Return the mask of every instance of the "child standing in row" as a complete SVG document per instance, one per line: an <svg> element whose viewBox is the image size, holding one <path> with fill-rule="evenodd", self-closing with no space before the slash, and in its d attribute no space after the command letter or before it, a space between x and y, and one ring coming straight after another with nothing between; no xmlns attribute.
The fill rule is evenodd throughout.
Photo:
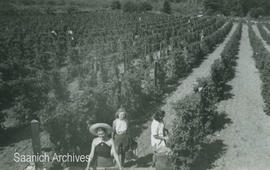
<svg viewBox="0 0 270 170"><path fill-rule="evenodd" d="M114 140L115 144L116 151L120 157L121 164L124 165L125 161L125 153L128 149L129 145L129 141L128 126L127 114L126 110L122 107L116 112L116 118L113 122L113 132L112 136Z"/></svg>

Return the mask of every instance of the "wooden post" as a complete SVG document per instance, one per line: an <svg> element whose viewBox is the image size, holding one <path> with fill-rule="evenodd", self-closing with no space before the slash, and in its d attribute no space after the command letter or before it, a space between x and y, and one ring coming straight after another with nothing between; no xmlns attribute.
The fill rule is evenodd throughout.
<svg viewBox="0 0 270 170"><path fill-rule="evenodd" d="M123 59L124 57L123 61L124 59L124 72L128 71L127 70L127 67L128 63L127 62L127 58L128 52L125 50L123 54Z"/></svg>
<svg viewBox="0 0 270 170"><path fill-rule="evenodd" d="M160 59L162 55L162 42L160 42L159 45L159 49L158 58Z"/></svg>
<svg viewBox="0 0 270 170"><path fill-rule="evenodd" d="M95 56L93 60L94 60L94 72L96 73L98 69L97 57Z"/></svg>
<svg viewBox="0 0 270 170"><path fill-rule="evenodd" d="M34 155L41 155L41 146L40 142L39 129L39 122L37 120L33 120L31 121L31 125L32 141L32 146ZM43 164L42 166L42 162L35 162L35 169L38 170L42 170Z"/></svg>
<svg viewBox="0 0 270 170"><path fill-rule="evenodd" d="M158 83L157 79L159 78L157 78L158 70L158 63L156 60L154 63L154 86L157 87Z"/></svg>
<svg viewBox="0 0 270 170"><path fill-rule="evenodd" d="M121 73L118 79L118 89L119 87L118 91L119 90L117 95L119 104L122 105L122 84L123 74Z"/></svg>
<svg viewBox="0 0 270 170"><path fill-rule="evenodd" d="M147 54L147 46L145 42L144 51L144 56L143 57L145 58Z"/></svg>

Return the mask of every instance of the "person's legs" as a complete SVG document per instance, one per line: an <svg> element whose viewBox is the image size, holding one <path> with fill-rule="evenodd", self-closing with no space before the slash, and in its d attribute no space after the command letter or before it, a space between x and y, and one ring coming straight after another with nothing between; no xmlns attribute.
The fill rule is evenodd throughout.
<svg viewBox="0 0 270 170"><path fill-rule="evenodd" d="M119 145L118 153L121 165L124 166L125 160L125 154L124 150L123 145Z"/></svg>
<svg viewBox="0 0 270 170"><path fill-rule="evenodd" d="M155 167L156 163L156 153L153 153L152 162L152 167Z"/></svg>
<svg viewBox="0 0 270 170"><path fill-rule="evenodd" d="M125 153L124 149L121 149L121 157L122 157L121 161L121 165L124 166L125 162Z"/></svg>
<svg viewBox="0 0 270 170"><path fill-rule="evenodd" d="M152 167L155 167L156 161L156 157L157 151L155 147L152 147L152 154L153 152L152 161Z"/></svg>

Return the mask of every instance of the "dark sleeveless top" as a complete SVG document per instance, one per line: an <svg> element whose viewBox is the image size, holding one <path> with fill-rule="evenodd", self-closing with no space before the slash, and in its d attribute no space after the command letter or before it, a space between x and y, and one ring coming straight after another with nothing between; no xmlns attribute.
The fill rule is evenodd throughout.
<svg viewBox="0 0 270 170"><path fill-rule="evenodd" d="M110 167L114 166L113 159L113 157L111 155L111 146L110 146L107 144L103 142L102 142L97 145L96 145L94 154L95 156L94 155L95 162L95 166L100 167Z"/></svg>
<svg viewBox="0 0 270 170"><path fill-rule="evenodd" d="M97 146L96 144L95 151L95 155L98 156L104 157L108 158L106 157L111 157L111 146L110 146L107 144L103 142L99 143Z"/></svg>

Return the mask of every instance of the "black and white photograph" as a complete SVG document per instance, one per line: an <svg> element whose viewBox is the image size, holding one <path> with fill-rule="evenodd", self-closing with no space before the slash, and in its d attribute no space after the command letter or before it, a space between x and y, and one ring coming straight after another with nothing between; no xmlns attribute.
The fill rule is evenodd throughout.
<svg viewBox="0 0 270 170"><path fill-rule="evenodd" d="M0 170L270 170L270 0L0 0Z"/></svg>

